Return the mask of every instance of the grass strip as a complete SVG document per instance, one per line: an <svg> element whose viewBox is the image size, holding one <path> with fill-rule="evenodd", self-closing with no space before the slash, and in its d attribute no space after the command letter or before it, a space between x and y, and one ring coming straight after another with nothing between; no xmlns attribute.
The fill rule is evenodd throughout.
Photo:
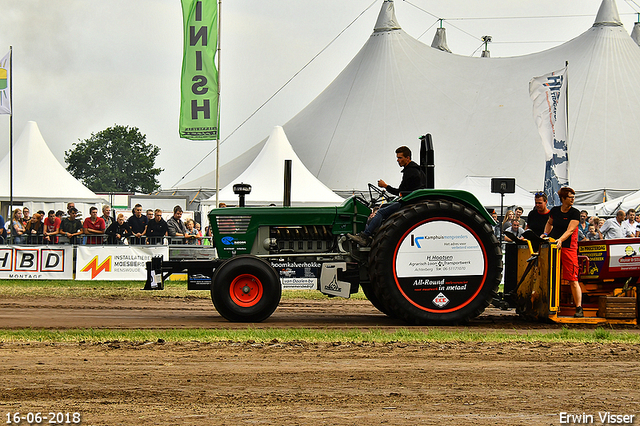
<svg viewBox="0 0 640 426"><path fill-rule="evenodd" d="M0 297L13 297L82 298L102 298L136 300L160 298L192 298L210 299L210 293L206 291L188 291L186 281L165 281L165 289L161 291L142 291L145 282L135 281L98 281L56 280L0 280ZM330 298L316 290L284 290L281 299L293 299L322 300ZM359 293L351 295L352 299L365 300L366 298L360 289Z"/></svg>
<svg viewBox="0 0 640 426"><path fill-rule="evenodd" d="M312 343L348 342L361 343L365 342L388 343L394 342L411 343L444 342L565 342L588 343L617 343L640 344L640 334L621 331L612 331L602 328L591 330L572 330L564 328L556 332L531 332L517 333L496 331L482 332L466 330L449 330L435 329L416 331L408 329L399 329L393 332L380 330L314 330L301 328L293 329L256 329L250 328L236 330L222 329L124 330L89 329L57 330L36 330L32 329L10 330L0 330L0 342L108 342L112 341L131 342L153 342L157 341L174 342L219 342L223 341L240 342L289 342L302 341Z"/></svg>

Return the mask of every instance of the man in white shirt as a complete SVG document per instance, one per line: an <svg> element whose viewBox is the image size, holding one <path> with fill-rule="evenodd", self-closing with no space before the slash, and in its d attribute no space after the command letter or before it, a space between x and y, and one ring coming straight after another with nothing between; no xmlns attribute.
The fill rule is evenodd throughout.
<svg viewBox="0 0 640 426"><path fill-rule="evenodd" d="M600 229L600 231L603 235L605 239L613 239L624 238L624 234L622 230L622 223L625 219L625 213L623 210L619 210L614 218L607 219Z"/></svg>
<svg viewBox="0 0 640 426"><path fill-rule="evenodd" d="M623 233L625 237L635 237L636 235L637 225L635 219L636 213L634 209L629 209L627 212L626 220L623 221L621 225Z"/></svg>

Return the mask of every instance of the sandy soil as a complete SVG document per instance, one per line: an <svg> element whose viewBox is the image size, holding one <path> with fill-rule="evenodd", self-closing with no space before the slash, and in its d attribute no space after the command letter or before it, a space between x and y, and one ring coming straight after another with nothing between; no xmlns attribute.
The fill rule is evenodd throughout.
<svg viewBox="0 0 640 426"><path fill-rule="evenodd" d="M332 424L395 424L560 425L560 412L594 415L594 424L601 424L598 412L634 415L640 414L640 363L640 345L623 344L475 343L385 344L337 342L318 344L273 341L268 343L244 342L203 343L115 342L61 344L27 343L0 343L0 420L6 424L7 413L50 412L81 412L82 424L116 425L135 424L174 425L296 424L301 425ZM123 329L152 328L216 328L247 327L222 320L206 300L194 299L129 301L113 300L7 299L0 301L0 323L3 328L44 328L57 329L83 327ZM360 328L397 329L407 327L402 323L382 316L365 301L308 301L284 301L271 318L255 327ZM497 329L521 332L529 329L556 330L557 326L522 322L511 313L491 309L467 327L477 330Z"/></svg>

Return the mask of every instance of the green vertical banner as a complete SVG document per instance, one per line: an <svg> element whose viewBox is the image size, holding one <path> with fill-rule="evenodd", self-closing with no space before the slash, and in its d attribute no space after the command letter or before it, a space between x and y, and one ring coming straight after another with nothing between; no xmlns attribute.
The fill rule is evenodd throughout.
<svg viewBox="0 0 640 426"><path fill-rule="evenodd" d="M183 59L181 81L181 102L179 126L180 137L193 140L217 140L219 133L219 115L218 72L214 63L218 40L218 11L217 0L182 0L182 4L184 28L184 38Z"/></svg>

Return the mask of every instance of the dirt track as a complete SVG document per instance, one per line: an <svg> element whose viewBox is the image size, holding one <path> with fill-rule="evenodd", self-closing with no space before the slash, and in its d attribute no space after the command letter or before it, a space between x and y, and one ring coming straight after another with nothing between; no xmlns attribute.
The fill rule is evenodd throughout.
<svg viewBox="0 0 640 426"><path fill-rule="evenodd" d="M3 423L13 412L81 412L84 424L199 424L302 424L403 424L560 425L560 412L594 415L594 424L599 424L598 411L634 415L640 413L639 368L640 346L627 344L453 343L407 344L273 342L179 343L149 342L105 342L68 344L0 343L0 404ZM247 327L222 320L205 299L130 301L80 301L52 299L0 300L0 323L3 328L208 328ZM280 327L386 329L406 328L403 323L384 317L363 301L295 301L284 301L270 320L255 327L275 328ZM492 310L468 326L475 330L555 330L557 326L523 323L511 314Z"/></svg>

